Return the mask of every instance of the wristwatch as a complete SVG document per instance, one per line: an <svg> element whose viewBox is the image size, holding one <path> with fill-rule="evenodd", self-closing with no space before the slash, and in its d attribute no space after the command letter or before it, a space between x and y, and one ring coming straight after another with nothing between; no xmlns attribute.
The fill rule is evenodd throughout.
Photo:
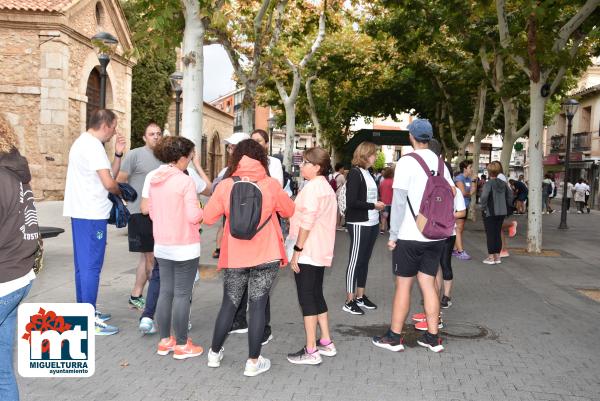
<svg viewBox="0 0 600 401"><path fill-rule="evenodd" d="M293 251L302 252L303 250L303 248L301 248L296 245L294 245L293 249L295 250Z"/></svg>
<svg viewBox="0 0 600 401"><path fill-rule="evenodd" d="M116 152L114 154L115 157L120 158L123 156L123 153L120 153L120 154Z"/></svg>

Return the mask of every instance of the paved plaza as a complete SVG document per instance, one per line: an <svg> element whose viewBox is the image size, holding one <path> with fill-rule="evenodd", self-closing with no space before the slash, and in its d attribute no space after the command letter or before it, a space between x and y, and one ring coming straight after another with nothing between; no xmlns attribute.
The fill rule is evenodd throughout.
<svg viewBox="0 0 600 401"><path fill-rule="evenodd" d="M93 377L82 379L18 379L22 400L116 400L131 401L170 400L340 400L462 400L485 401L547 400L576 401L600 400L600 303L581 294L580 289L600 289L600 215L569 215L570 231L558 231L559 213L544 217L544 246L553 256L541 257L519 256L516 251L500 265L490 266L481 263L485 252L485 237L481 223L468 223L465 245L474 258L471 262L453 260L455 279L452 307L442 314L447 327L442 332L447 350L437 355L416 345L414 330L410 324L406 327L407 349L400 354L373 347L370 337L383 332L388 326L393 288L390 258L384 235L378 239L370 267L367 294L380 308L361 316L349 315L341 310L345 294L344 279L349 242L347 233L337 232L334 266L325 273L325 294L330 310L330 321L338 356L325 359L320 366L295 366L286 361L286 354L300 349L304 343L304 332L292 274L289 268L281 271L271 297L273 339L261 353L272 361L271 371L251 379L242 375L248 347L246 335L230 335L225 344L225 357L219 369L206 367L206 356L180 361L155 355L159 335L141 336L137 329L139 313L128 307L127 298L133 284L137 255L128 253L126 230L109 229L108 245L101 283L98 307L114 316L111 322L122 330L118 335L96 338L96 372ZM75 295L70 224L62 215L62 202L43 202L38 205L41 225L63 227L66 233L45 242L45 270L34 283L28 302L73 302ZM222 281L212 267L207 267L194 292L191 337L208 351L222 294ZM215 265L210 256L214 247L214 227L205 227L202 239L204 266ZM525 247L525 216L518 216L519 234L509 245L515 248ZM412 312L419 312L420 296L414 288Z"/></svg>

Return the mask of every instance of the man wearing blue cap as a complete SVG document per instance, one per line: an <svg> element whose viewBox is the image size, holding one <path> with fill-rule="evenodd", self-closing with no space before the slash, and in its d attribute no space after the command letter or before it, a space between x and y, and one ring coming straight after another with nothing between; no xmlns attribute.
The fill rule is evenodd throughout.
<svg viewBox="0 0 600 401"><path fill-rule="evenodd" d="M438 353L444 349L438 331L440 304L435 285L435 278L438 268L444 241L426 238L418 228L412 210L418 212L429 177L421 166L417 158L422 159L433 175L437 174L439 160L436 154L427 148L433 135L431 123L425 119L415 119L408 127L411 144L417 157L403 157L397 162L394 176L392 209L388 247L393 253L393 269L396 287L393 301L391 326L385 335L373 337L373 345L393 351L400 351L404 350L401 332L410 307L410 292L414 277L416 277L423 295L428 329L418 341L418 344ZM443 171L444 178L453 189L454 185L449 170L444 166Z"/></svg>

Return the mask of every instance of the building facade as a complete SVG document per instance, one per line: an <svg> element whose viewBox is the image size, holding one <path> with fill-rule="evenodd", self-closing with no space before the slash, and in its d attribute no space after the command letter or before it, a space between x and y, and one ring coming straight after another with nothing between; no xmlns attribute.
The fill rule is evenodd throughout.
<svg viewBox="0 0 600 401"><path fill-rule="evenodd" d="M579 101L579 106L572 119L570 164L567 178L574 183L580 178L586 179L591 188L591 206L597 208L600 203L598 198L599 190L600 148L600 58L592 59L592 64L579 80L577 88L569 96ZM544 140L544 171L553 175L561 182L565 175L565 163L567 143L568 121L564 113L559 113L545 131Z"/></svg>
<svg viewBox="0 0 600 401"><path fill-rule="evenodd" d="M28 158L32 174L32 186L37 199L62 199L65 183L69 149L74 140L87 128L87 121L91 113L100 104L100 74L98 56L90 38L100 32L107 32L117 38L118 43L109 63L105 106L118 114L118 129L129 141L130 135L132 59L125 56L132 48L131 35L124 15L118 0L58 0L48 1L26 0L0 0L0 111L12 126L19 138L17 146L22 154Z"/></svg>
<svg viewBox="0 0 600 401"><path fill-rule="evenodd" d="M228 157L223 140L233 134L233 116L229 113L225 112L204 101L203 114L203 131L201 147L201 164L208 176L212 179L216 176L223 167L227 165ZM169 109L167 130L170 135L174 135L176 112L175 102L174 99Z"/></svg>

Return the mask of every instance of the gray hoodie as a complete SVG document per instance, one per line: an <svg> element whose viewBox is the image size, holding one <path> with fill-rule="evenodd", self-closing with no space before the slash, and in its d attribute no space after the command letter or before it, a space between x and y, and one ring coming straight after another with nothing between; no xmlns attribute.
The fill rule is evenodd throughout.
<svg viewBox="0 0 600 401"><path fill-rule="evenodd" d="M10 153L0 153L0 205L0 283L5 283L22 277L29 273L33 266L35 254L38 244L39 231L37 213L34 203L33 193L29 184L31 177L27 160L14 148Z"/></svg>
<svg viewBox="0 0 600 401"><path fill-rule="evenodd" d="M480 198L480 206L486 216L504 216L508 215L508 205L512 205L513 198L512 193L505 182L496 178L490 178L484 185Z"/></svg>

